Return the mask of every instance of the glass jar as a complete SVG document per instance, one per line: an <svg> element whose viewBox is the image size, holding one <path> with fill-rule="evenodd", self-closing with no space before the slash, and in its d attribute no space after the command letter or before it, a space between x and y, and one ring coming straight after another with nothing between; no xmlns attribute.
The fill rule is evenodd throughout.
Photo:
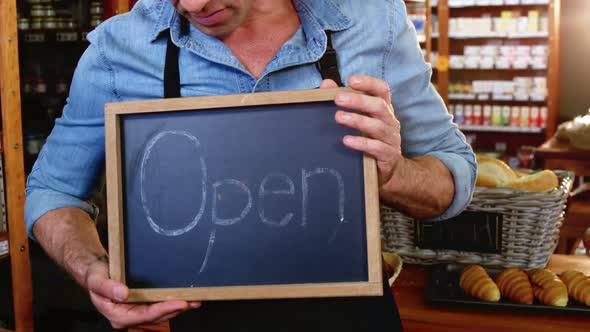
<svg viewBox="0 0 590 332"><path fill-rule="evenodd" d="M42 78L38 78L33 85L33 91L38 94L45 94L47 91L47 86L45 82Z"/></svg>
<svg viewBox="0 0 590 332"><path fill-rule="evenodd" d="M102 15L104 11L101 2L93 2L90 4L89 11L90 15L94 16L95 15Z"/></svg>
<svg viewBox="0 0 590 332"><path fill-rule="evenodd" d="M29 79L24 79L24 84L23 82L22 90L21 92L25 94L30 94L32 91L32 87L31 80Z"/></svg>
<svg viewBox="0 0 590 332"><path fill-rule="evenodd" d="M99 15L96 15L92 16L90 21L90 25L92 28L96 28L98 25L102 23L102 17Z"/></svg>
<svg viewBox="0 0 590 332"><path fill-rule="evenodd" d="M64 79L59 79L56 84L56 94L66 94L68 91L68 85Z"/></svg>
<svg viewBox="0 0 590 332"><path fill-rule="evenodd" d="M31 17L42 17L46 16L46 11L44 6L40 5L33 5L31 8L30 15L31 13Z"/></svg>
<svg viewBox="0 0 590 332"><path fill-rule="evenodd" d="M43 29L49 30L53 30L57 28L57 23L56 18L52 17L47 17L43 19L42 24Z"/></svg>
<svg viewBox="0 0 590 332"><path fill-rule="evenodd" d="M56 12L53 6L54 5L46 5L45 8L45 16L50 17L54 17L56 16Z"/></svg>
<svg viewBox="0 0 590 332"><path fill-rule="evenodd" d="M31 29L36 30L41 30L42 28L42 19L38 17L37 18L33 18L31 22Z"/></svg>
<svg viewBox="0 0 590 332"><path fill-rule="evenodd" d="M22 31L26 31L30 29L30 27L31 23L29 18L19 18L18 21L18 30Z"/></svg>
<svg viewBox="0 0 590 332"><path fill-rule="evenodd" d="M68 29L77 29L78 27L77 23L73 18L69 18L65 20L67 30Z"/></svg>
<svg viewBox="0 0 590 332"><path fill-rule="evenodd" d="M58 18L57 17L56 22L57 29L65 29L67 26L65 18Z"/></svg>

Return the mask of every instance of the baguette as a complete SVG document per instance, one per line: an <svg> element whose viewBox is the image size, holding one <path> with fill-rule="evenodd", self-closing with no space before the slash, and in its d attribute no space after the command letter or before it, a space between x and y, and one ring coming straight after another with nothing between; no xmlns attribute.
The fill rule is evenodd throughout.
<svg viewBox="0 0 590 332"><path fill-rule="evenodd" d="M494 158L478 155L477 160L478 168L476 185L482 187L496 187L503 183L511 181L517 180L518 176L514 172L509 166L500 160Z"/></svg>
<svg viewBox="0 0 590 332"><path fill-rule="evenodd" d="M568 304L568 293L567 288L563 281L554 273L547 269L534 269L527 272L533 286L534 294L535 296L541 303L553 306L564 307Z"/></svg>
<svg viewBox="0 0 590 332"><path fill-rule="evenodd" d="M526 273L518 268L509 268L496 275L494 279L501 293L501 295L517 303L526 304L532 304L534 299L533 287Z"/></svg>
<svg viewBox="0 0 590 332"><path fill-rule="evenodd" d="M544 170L530 175L526 175L513 180L509 180L501 183L497 186L501 187L526 190L534 192L546 192L558 187L559 183L558 179L554 172L548 170Z"/></svg>
<svg viewBox="0 0 590 332"><path fill-rule="evenodd" d="M488 302L498 302L501 296L498 287L490 277L485 269L478 265L468 265L462 270L459 283L461 288L469 295Z"/></svg>
<svg viewBox="0 0 590 332"><path fill-rule="evenodd" d="M583 274L582 272L569 270L564 272L560 275L561 279L567 287L569 295L577 301L587 306L590 306L590 278Z"/></svg>

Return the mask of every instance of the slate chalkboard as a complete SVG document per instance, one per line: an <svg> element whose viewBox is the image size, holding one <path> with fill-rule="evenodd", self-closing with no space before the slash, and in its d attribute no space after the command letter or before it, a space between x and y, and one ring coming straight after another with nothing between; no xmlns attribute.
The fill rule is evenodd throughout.
<svg viewBox="0 0 590 332"><path fill-rule="evenodd" d="M109 202L109 228L112 277L125 282L131 289L131 301L154 301L171 298L196 299L215 299L363 295L379 294L382 290L381 282L378 201L374 161L345 147L341 142L343 135L356 133L335 123L334 114L337 109L333 99L337 89L209 97L202 97L107 104L105 116Z"/></svg>

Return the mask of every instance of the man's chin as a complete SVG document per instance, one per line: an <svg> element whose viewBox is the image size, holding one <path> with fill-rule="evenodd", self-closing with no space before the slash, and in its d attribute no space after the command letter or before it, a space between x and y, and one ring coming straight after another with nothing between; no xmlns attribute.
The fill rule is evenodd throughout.
<svg viewBox="0 0 590 332"><path fill-rule="evenodd" d="M231 33L231 32L236 29L229 26L223 25L205 26L189 18L187 18L190 23L197 29L201 32L212 37L221 38L225 37Z"/></svg>

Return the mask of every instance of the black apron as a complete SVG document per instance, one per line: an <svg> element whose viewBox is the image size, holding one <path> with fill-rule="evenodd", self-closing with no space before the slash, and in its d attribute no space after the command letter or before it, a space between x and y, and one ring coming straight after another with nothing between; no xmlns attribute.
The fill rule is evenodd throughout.
<svg viewBox="0 0 590 332"><path fill-rule="evenodd" d="M383 280L383 297L349 297L310 299L252 300L236 301L216 301L204 302L201 308L184 313L170 322L171 332L199 332L224 331L232 332L245 331L276 332L301 331L381 331L395 332L403 330L397 307L384 273ZM173 44L169 32L165 31L168 38L164 76L164 98L173 98L180 97L180 84L178 58L178 47ZM326 53L316 64L324 79L329 78L342 86L337 64L335 51L332 47L328 30L328 47Z"/></svg>

